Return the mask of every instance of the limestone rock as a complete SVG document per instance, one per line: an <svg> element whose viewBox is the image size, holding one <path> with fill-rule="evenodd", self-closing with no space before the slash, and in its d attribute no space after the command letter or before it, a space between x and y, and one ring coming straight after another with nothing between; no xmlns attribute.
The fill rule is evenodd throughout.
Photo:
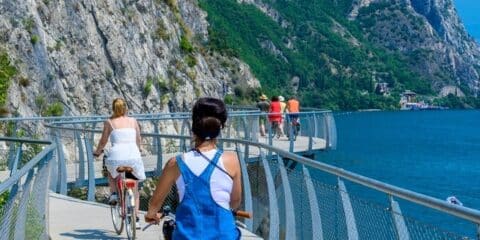
<svg viewBox="0 0 480 240"><path fill-rule="evenodd" d="M222 86L231 86L233 78L238 82L258 86L258 82L249 71L248 67L243 67L242 72L235 73L218 62L217 58L209 57L204 43L208 40L206 13L201 10L195 0L187 0L171 1L177 6L169 6L166 1L140 0L136 1L116 0L95 1L85 0L71 1L61 0L57 1L1 1L0 6L0 28L3 36L0 40L0 46L6 50L20 73L32 81L29 87L22 87L14 83L9 90L8 106L22 116L37 116L41 114L41 107L36 100L43 98L48 103L58 101L63 104L66 115L88 115L109 113L112 100L118 96L126 99L132 113L150 113L174 110L181 110L183 106L189 106L199 96L212 96L222 98L225 93ZM184 51L179 44L182 36L186 37L194 49L191 53ZM244 66L238 59L223 57L223 61Z"/></svg>

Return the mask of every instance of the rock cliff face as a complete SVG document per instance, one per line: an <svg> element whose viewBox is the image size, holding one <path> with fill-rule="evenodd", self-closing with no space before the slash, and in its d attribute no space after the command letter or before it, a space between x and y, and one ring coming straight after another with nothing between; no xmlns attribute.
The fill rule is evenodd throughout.
<svg viewBox="0 0 480 240"><path fill-rule="evenodd" d="M419 72L431 79L435 90L439 90L442 86L454 84L467 86L473 92L477 92L479 82L480 51L473 38L468 35L455 10L452 0L397 0L393 1L377 0L367 1L355 1L350 16L352 20L360 22L369 40L395 51L399 51L407 55L412 66Z"/></svg>
<svg viewBox="0 0 480 240"><path fill-rule="evenodd" d="M259 83L249 71L249 67L237 59L226 57L210 50L206 44L208 37L206 14L198 8L196 0L140 0L136 1L118 0L95 1L91 0L66 0L54 1L45 0L41 1L0 1L0 47L7 53L18 72L8 91L7 106L10 112L25 116L39 116L48 103L57 101L63 105L66 115L80 115L105 114L109 112L112 100L116 97L126 98L132 113L182 110L189 107L196 97L207 95L221 98L230 91L233 83L259 88Z"/></svg>

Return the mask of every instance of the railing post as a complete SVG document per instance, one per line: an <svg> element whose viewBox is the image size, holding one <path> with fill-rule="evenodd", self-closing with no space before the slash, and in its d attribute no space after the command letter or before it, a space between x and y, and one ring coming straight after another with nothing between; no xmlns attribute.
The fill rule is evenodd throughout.
<svg viewBox="0 0 480 240"><path fill-rule="evenodd" d="M154 128L154 132L157 136L159 133L159 125L158 127L159 122L158 120L154 121L152 120L151 122ZM158 152L158 148L156 148L158 145L158 137L154 137L153 140L153 146L155 146L154 152Z"/></svg>
<svg viewBox="0 0 480 240"><path fill-rule="evenodd" d="M273 146L273 138L272 127L272 123L268 120L268 116L267 115L267 119L265 124L268 129L268 144L269 146ZM268 159L271 160L272 158L272 152L270 149L268 152ZM268 121L268 125L267 123Z"/></svg>
<svg viewBox="0 0 480 240"><path fill-rule="evenodd" d="M480 240L480 224L477 224L477 240Z"/></svg>
<svg viewBox="0 0 480 240"><path fill-rule="evenodd" d="M237 143L236 145L236 149L237 155L239 158L242 175L243 189L244 197L245 211L250 212L254 211L253 210L251 186L250 185L250 180L247 167L246 162L245 156L248 156L248 145L245 145L245 155L241 154L240 148ZM253 231L253 219L245 219L245 226L246 224L248 230Z"/></svg>
<svg viewBox="0 0 480 240"><path fill-rule="evenodd" d="M15 160L15 156L16 156L15 152L16 143L13 142L9 144L9 149L8 162L8 166L11 171L13 167L13 163ZM16 120L13 124L12 136L10 137L16 137L17 135L17 123ZM7 129L10 122L8 121L7 120L6 124Z"/></svg>
<svg viewBox="0 0 480 240"><path fill-rule="evenodd" d="M341 199L345 216L346 224L347 228L348 240L358 240L359 238L357 229L356 222L354 215L353 210L349 196L349 195L346 189L344 182L338 178L338 182L339 192Z"/></svg>
<svg viewBox="0 0 480 240"><path fill-rule="evenodd" d="M227 138L229 138L230 140L231 136L231 128L234 127L233 121L228 121L227 124ZM229 142L227 142L227 146L226 146L227 148L231 147L231 143Z"/></svg>
<svg viewBox="0 0 480 240"><path fill-rule="evenodd" d="M58 162L58 155L57 153L56 157L52 157L51 162L50 173L49 186L50 190L54 192L58 192L58 166L57 168ZM60 146L56 146L57 149Z"/></svg>
<svg viewBox="0 0 480 240"><path fill-rule="evenodd" d="M279 217L278 208L275 185L270 167L263 152L260 149L260 156L264 169L266 180L269 199L269 239L274 240L279 240L279 223L280 225Z"/></svg>
<svg viewBox="0 0 480 240"><path fill-rule="evenodd" d="M158 128L159 121L154 121L154 131L157 136L154 137L156 147L157 159L155 174L158 176L161 174L163 165L163 159L161 139L158 135L159 133L159 126Z"/></svg>
<svg viewBox="0 0 480 240"><path fill-rule="evenodd" d="M57 146L58 160L58 172L60 177L59 178L58 185L59 193L63 195L67 195L67 177L66 166L63 149L63 146L59 135L60 135L59 131L55 131L55 141Z"/></svg>
<svg viewBox="0 0 480 240"><path fill-rule="evenodd" d="M75 134L75 139L77 143L78 148L79 164L79 168L78 177L76 182L76 186L79 187L82 185L85 179L85 159L83 145L80 134L78 131L75 131L74 136Z"/></svg>
<svg viewBox="0 0 480 240"><path fill-rule="evenodd" d="M49 189L44 186L49 186L50 174L50 169L52 165L50 162L53 155L51 151L50 153L46 155L44 159L40 161L33 185L32 191L38 191L34 193L35 207L36 211L39 215L38 217L42 224L45 228L39 239L48 239L49 229L48 223L49 217L47 209L49 193Z"/></svg>
<svg viewBox="0 0 480 240"><path fill-rule="evenodd" d="M292 193L290 186L290 184L282 157L278 155L277 165L278 165L280 171L280 175L283 187L284 192L285 208L286 228L286 232L285 239L296 239L296 228L294 207Z"/></svg>
<svg viewBox="0 0 480 240"><path fill-rule="evenodd" d="M258 142L259 140L260 127L259 126L260 117L257 113L257 115L250 117L250 121L252 121L250 125L249 124L250 128L248 128L249 132L250 132L251 140L255 142Z"/></svg>
<svg viewBox="0 0 480 240"><path fill-rule="evenodd" d="M292 123L290 116L290 113L286 114L287 118L286 122L288 126L288 130L289 146L289 152L294 152L294 138L296 141L296 136L294 136L294 131Z"/></svg>
<svg viewBox="0 0 480 240"><path fill-rule="evenodd" d="M14 239L25 239L26 223L26 218L28 206L28 204L30 197L32 179L34 174L34 169L31 169L28 174L22 189L22 195L20 201L18 205L17 213L17 217L15 227Z"/></svg>
<svg viewBox="0 0 480 240"><path fill-rule="evenodd" d="M188 121L189 120L185 119L182 121L181 134L182 136L185 135L185 130L183 129L188 128L190 130ZM179 145L180 150L179 151L181 152L186 151L186 141L185 139L181 139L180 142L180 147Z"/></svg>
<svg viewBox="0 0 480 240"><path fill-rule="evenodd" d="M85 136L85 145L87 157L88 165L88 181L87 200L90 201L94 201L95 199L95 175L94 170L93 151L93 147L91 143L89 138Z"/></svg>
<svg viewBox="0 0 480 240"><path fill-rule="evenodd" d="M310 239L314 239L323 240L323 231L321 217L319 208L318 203L317 194L316 196L315 188L313 184L312 179L310 176L308 169L302 164L302 169L305 182L309 201L310 206L310 210L312 222L312 238Z"/></svg>
<svg viewBox="0 0 480 240"><path fill-rule="evenodd" d="M12 176L18 169L18 164L22 157L22 148L23 144L24 143L20 142L17 148L17 149L14 160L13 159L12 165L10 169L10 176Z"/></svg>
<svg viewBox="0 0 480 240"><path fill-rule="evenodd" d="M251 141L251 135L252 137L251 128L247 127L250 125L247 124L247 120L245 116L243 116L241 120L244 130L245 138L245 140L247 140Z"/></svg>
<svg viewBox="0 0 480 240"><path fill-rule="evenodd" d="M315 133L316 129L315 116L315 114L311 114L313 115L309 117L307 117L307 121L310 123L308 124L310 127L308 137L308 151L310 154L313 148L313 137ZM313 121L313 125L312 123Z"/></svg>
<svg viewBox="0 0 480 240"><path fill-rule="evenodd" d="M330 147L330 137L329 130L328 117L326 113L324 113L323 116L324 133L325 144L325 148L327 151Z"/></svg>
<svg viewBox="0 0 480 240"><path fill-rule="evenodd" d="M392 216L394 223L398 239L401 240L410 240L409 233L408 229L406 225L402 214L399 206L398 202L395 201L391 195L389 195L389 199L390 203Z"/></svg>
<svg viewBox="0 0 480 240"><path fill-rule="evenodd" d="M161 174L163 165L163 150L162 146L161 139L162 138L158 137L157 144L157 150L158 148L157 155L156 172L157 176L159 176Z"/></svg>

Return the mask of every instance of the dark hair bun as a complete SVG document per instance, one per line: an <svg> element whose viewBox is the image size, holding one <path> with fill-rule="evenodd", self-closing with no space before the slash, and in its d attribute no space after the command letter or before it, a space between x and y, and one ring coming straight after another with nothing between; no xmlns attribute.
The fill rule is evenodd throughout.
<svg viewBox="0 0 480 240"><path fill-rule="evenodd" d="M194 105L192 112L192 132L198 137L202 140L214 139L219 135L221 130L224 126L227 118L227 111L225 105L223 101L215 98L206 97L204 98L200 98Z"/></svg>

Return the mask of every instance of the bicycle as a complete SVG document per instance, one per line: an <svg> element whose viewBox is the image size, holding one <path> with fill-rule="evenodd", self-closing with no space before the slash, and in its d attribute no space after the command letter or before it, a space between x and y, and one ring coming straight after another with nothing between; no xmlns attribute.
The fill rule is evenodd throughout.
<svg viewBox="0 0 480 240"><path fill-rule="evenodd" d="M136 211L135 190L137 182L132 173L134 168L127 166L120 166L115 170L121 175L115 179L117 188L117 194L119 198L114 204L110 204L111 217L115 232L119 235L121 234L125 224L125 230L127 234L127 239L135 239L136 235ZM102 174L105 178L109 176L109 174L105 164L108 154L102 151L103 155ZM94 154L94 157L98 157L99 155Z"/></svg>
<svg viewBox="0 0 480 240"><path fill-rule="evenodd" d="M272 137L275 137L276 136L278 140L281 136L282 136L280 126L280 122L276 121L272 121L274 122L271 122L271 129Z"/></svg>
<svg viewBox="0 0 480 240"><path fill-rule="evenodd" d="M136 221L137 217L136 215L135 190L137 181L125 175L130 174L134 171L131 167L127 166L120 166L116 169L118 173L119 171L121 177L116 177L117 191L119 199L115 204L111 204L110 206L112 222L114 226L115 231L119 236L122 232L125 224L125 230L127 234L127 239L135 239L136 235Z"/></svg>
<svg viewBox="0 0 480 240"><path fill-rule="evenodd" d="M162 225L163 240L172 240L174 231L176 226L176 220L175 215L171 212L171 208L168 205L163 207L162 211L162 215L159 222L163 222ZM237 217L244 218L252 218L251 214L247 212L239 210L232 210L232 214ZM141 230L144 231L151 226L159 223L149 223Z"/></svg>
<svg viewBox="0 0 480 240"><path fill-rule="evenodd" d="M300 123L299 119L298 114L293 114L289 115L289 131L288 135L290 141L291 138L293 141L296 141L296 139L299 133L300 129Z"/></svg>

